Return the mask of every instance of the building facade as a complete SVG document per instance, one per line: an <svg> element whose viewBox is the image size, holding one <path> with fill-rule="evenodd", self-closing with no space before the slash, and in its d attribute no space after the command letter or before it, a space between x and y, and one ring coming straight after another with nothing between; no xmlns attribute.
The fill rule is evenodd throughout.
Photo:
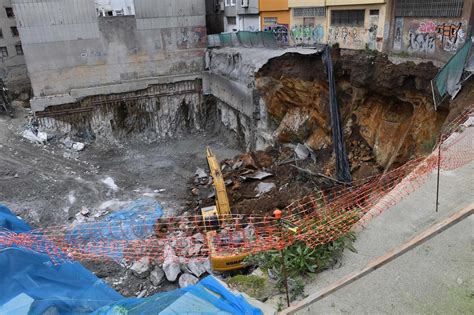
<svg viewBox="0 0 474 315"><path fill-rule="evenodd" d="M16 15L34 95L31 103L33 111L41 111L50 106L75 103L87 96L129 92L144 89L155 84L165 84L199 79L204 67L204 53L206 46L206 11L205 0L153 0L134 0L133 16L99 16L94 1L86 0L13 0L12 4Z"/></svg>
<svg viewBox="0 0 474 315"><path fill-rule="evenodd" d="M319 43L326 43L327 39L327 19L326 0L289 0L290 13L290 29L292 41L296 45L311 45Z"/></svg>
<svg viewBox="0 0 474 315"><path fill-rule="evenodd" d="M382 51L384 39L388 39L390 23L387 1L381 0L359 0L355 1L347 0L326 0L328 25L327 42L332 45L337 43L341 48L352 49L368 49Z"/></svg>
<svg viewBox="0 0 474 315"><path fill-rule="evenodd" d="M474 22L474 6L472 0L446 0L441 2L430 0L394 0L394 10L392 22L392 34L389 47L394 54L408 55L410 56L445 61L449 60L466 42L470 40L469 35L472 34L472 26Z"/></svg>
<svg viewBox="0 0 474 315"><path fill-rule="evenodd" d="M249 31L260 31L260 17L259 0L222 0L222 6L224 9L224 27L226 32Z"/></svg>
<svg viewBox="0 0 474 315"><path fill-rule="evenodd" d="M260 0L259 4L260 8L261 30L272 30L279 27L286 27L288 30L290 23L290 11L289 7L288 0Z"/></svg>
<svg viewBox="0 0 474 315"><path fill-rule="evenodd" d="M3 59L0 67L0 78L4 79L10 89L16 89L21 90L29 87L29 80L27 75L26 64L22 44L20 40L19 32L17 26L16 19L11 0L0 0L1 5L0 8L0 57Z"/></svg>

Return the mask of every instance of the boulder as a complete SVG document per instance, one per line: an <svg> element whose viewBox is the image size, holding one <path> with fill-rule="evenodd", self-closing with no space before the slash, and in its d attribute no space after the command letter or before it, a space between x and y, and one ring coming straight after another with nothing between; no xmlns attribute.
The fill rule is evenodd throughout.
<svg viewBox="0 0 474 315"><path fill-rule="evenodd" d="M191 258L188 263L184 265L184 267L185 271L198 277L202 276L204 273L208 272L209 266L210 263L208 259L204 260L197 259Z"/></svg>
<svg viewBox="0 0 474 315"><path fill-rule="evenodd" d="M168 281L172 282L176 281L178 276L181 272L181 270L179 260L174 251L169 245L166 245L164 251L164 257L163 270L165 274Z"/></svg>
<svg viewBox="0 0 474 315"><path fill-rule="evenodd" d="M151 271L149 279L151 279L150 280L154 286L158 286L162 284L164 282L165 278L165 274L163 270L157 266Z"/></svg>
<svg viewBox="0 0 474 315"><path fill-rule="evenodd" d="M179 279L179 284L180 288L184 288L193 285L195 285L199 280L198 278L190 274L186 273L184 274L182 274Z"/></svg>
<svg viewBox="0 0 474 315"><path fill-rule="evenodd" d="M133 273L137 278L144 279L150 275L150 261L149 257L144 257L139 260L134 262L131 267L130 269L131 269Z"/></svg>

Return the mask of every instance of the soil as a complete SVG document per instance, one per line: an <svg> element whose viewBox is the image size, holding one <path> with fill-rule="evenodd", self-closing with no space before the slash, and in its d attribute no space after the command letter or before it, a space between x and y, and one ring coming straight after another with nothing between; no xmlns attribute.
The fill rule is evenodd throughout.
<svg viewBox="0 0 474 315"><path fill-rule="evenodd" d="M161 203L167 216L176 216L186 211L187 187L187 179L193 176L197 167L206 168L205 149L209 145L219 157L226 158L234 156L240 152L237 148L219 140L216 135L201 133L188 135L163 142L148 143L139 139L130 138L119 145L97 142L87 142L85 150L81 152L74 152L66 148L60 141L65 135L57 134L45 145L34 144L22 138L21 134L25 129L29 115L28 110L17 107L15 119L0 114L0 203L5 205L35 228L70 224L76 220L79 213L85 209L90 213L88 219L97 220L108 213L121 209L134 200L145 197L153 198ZM160 291L166 291L176 288L175 284L166 283L160 287L154 287L148 279L139 279L132 275L128 266L106 261L96 262L83 262L84 265L125 296L129 297L141 294L150 295ZM102 182L107 178L111 178L118 189Z"/></svg>

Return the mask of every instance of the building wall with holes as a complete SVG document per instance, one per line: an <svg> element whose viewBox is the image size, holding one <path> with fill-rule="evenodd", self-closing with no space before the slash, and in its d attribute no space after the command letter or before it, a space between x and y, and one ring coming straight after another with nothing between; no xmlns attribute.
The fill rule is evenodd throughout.
<svg viewBox="0 0 474 315"><path fill-rule="evenodd" d="M76 102L82 98L94 95L119 93L144 89L150 85L192 80L201 76L206 45L206 16L205 0L134 0L135 15L127 16L99 17L94 2L89 0L45 0L41 1L21 0L12 0L16 15L34 95L31 103L33 111L42 110L49 106Z"/></svg>
<svg viewBox="0 0 474 315"><path fill-rule="evenodd" d="M390 43L390 48L393 54L398 55L425 58L445 62L449 60L466 42L470 40L469 33L472 29L473 9L473 1L469 0L447 0L443 5L438 7L431 5L429 1L424 0L417 2L417 10L409 9L410 0L396 2L393 25L393 34Z"/></svg>

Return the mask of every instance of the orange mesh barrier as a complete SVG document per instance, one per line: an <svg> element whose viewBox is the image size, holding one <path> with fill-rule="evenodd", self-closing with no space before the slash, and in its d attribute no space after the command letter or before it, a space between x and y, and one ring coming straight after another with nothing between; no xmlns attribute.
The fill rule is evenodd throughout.
<svg viewBox="0 0 474 315"><path fill-rule="evenodd" d="M298 241L302 241L312 248L335 240L345 235L357 226L366 224L370 219L398 203L423 185L438 166L439 159L441 170L451 170L459 168L471 162L474 157L474 107L470 107L446 128L439 140L433 153L427 157L415 159L398 168L384 174L358 181L349 186L339 186L319 194L307 196L283 209L283 218L281 222L272 217L232 215L222 218L219 232L207 239L203 222L200 216L169 218L163 218L152 225L135 221L131 222L132 230L148 231L151 236L145 239L127 240L124 233L130 233L130 228L126 231L118 226L108 226L106 222L80 224L81 233L77 233L77 226L60 226L34 230L25 234L17 234L0 230L0 245L21 247L49 255L55 262L60 263L72 260L137 260L143 257L149 257L154 260L161 261L165 259L196 260L207 259L210 255L227 256L242 253L257 253L287 247ZM285 227L297 227L296 233ZM164 255L169 252L170 247L175 253ZM439 150L442 156L438 159Z"/></svg>

